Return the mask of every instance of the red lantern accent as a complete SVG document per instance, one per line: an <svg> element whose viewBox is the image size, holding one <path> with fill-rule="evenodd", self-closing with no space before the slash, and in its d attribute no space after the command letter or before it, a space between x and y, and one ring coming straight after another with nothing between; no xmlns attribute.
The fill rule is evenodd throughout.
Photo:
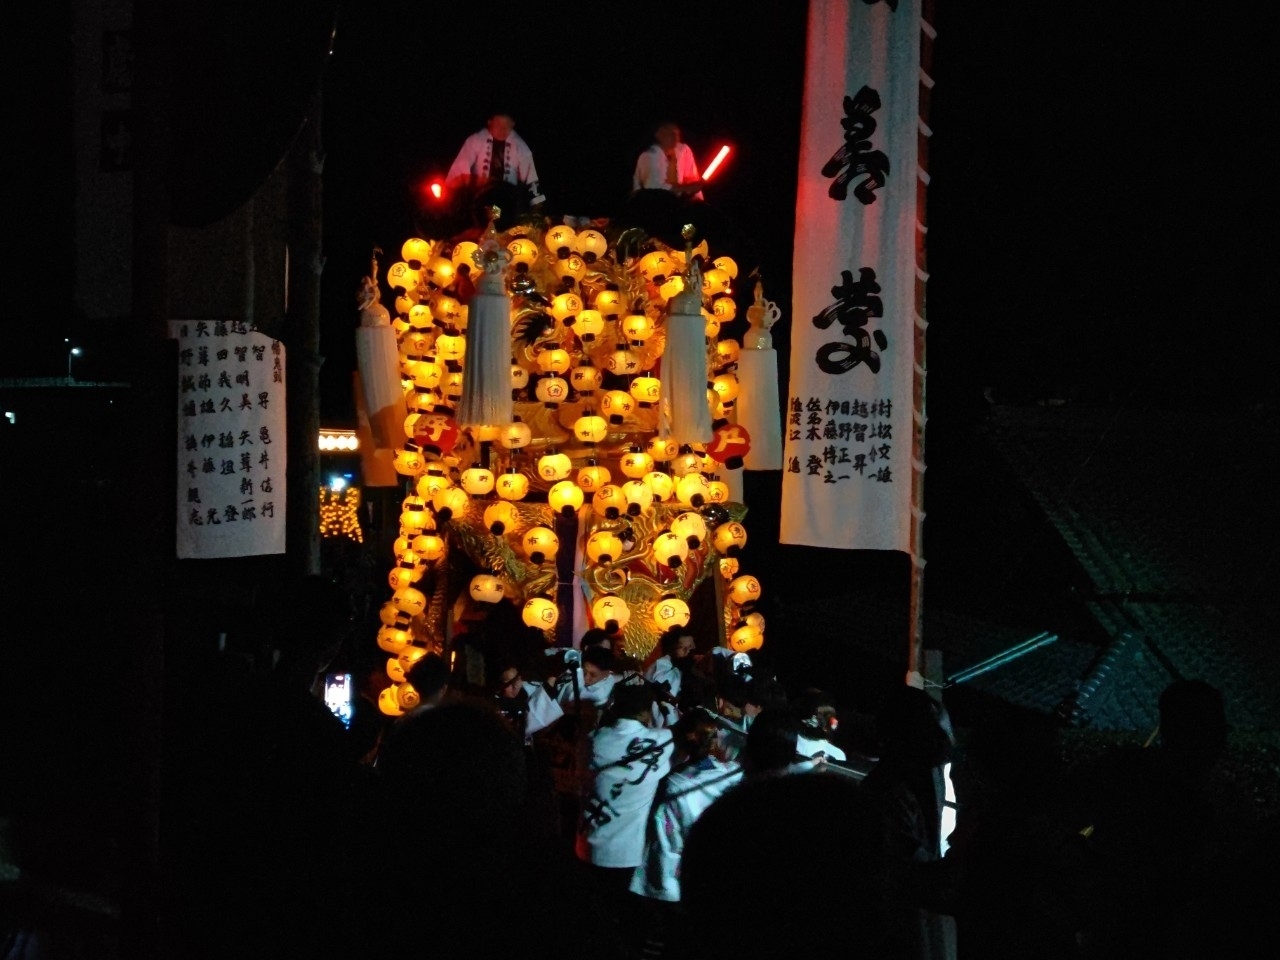
<svg viewBox="0 0 1280 960"><path fill-rule="evenodd" d="M459 426L453 418L442 414L430 414L419 419L414 426L414 440L422 449L440 456L448 454L454 448L459 436Z"/></svg>
<svg viewBox="0 0 1280 960"><path fill-rule="evenodd" d="M729 423L721 425L714 431L711 442L707 444L706 451L709 457L720 463L725 463L733 470L735 462L739 467L752 446L749 432L741 425Z"/></svg>

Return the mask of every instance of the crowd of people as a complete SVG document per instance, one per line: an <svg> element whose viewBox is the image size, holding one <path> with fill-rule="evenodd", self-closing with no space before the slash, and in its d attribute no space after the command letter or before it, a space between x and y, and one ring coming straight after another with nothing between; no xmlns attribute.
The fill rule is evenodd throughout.
<svg viewBox="0 0 1280 960"><path fill-rule="evenodd" d="M1120 752L1078 776L1067 776L1051 719L1027 714L956 731L939 699L909 685L890 689L859 737L850 737L834 699L816 690L789 691L784 679L687 631L673 630L643 662L630 656L603 630L590 630L573 648L504 655L495 647L481 688L446 658L429 653L409 671L421 704L399 718L378 713L376 684L369 684L348 727L317 696L335 651L327 641L338 608L315 583L305 609L286 602L261 654L191 654L176 673L165 759L161 930L168 955L194 958L379 956L668 957L692 960L837 954L891 960L1243 956L1253 952L1275 876L1274 838L1229 770L1223 697L1206 683L1179 680L1161 697L1161 735L1147 748ZM956 830L943 837L944 770L951 764L960 808Z"/></svg>

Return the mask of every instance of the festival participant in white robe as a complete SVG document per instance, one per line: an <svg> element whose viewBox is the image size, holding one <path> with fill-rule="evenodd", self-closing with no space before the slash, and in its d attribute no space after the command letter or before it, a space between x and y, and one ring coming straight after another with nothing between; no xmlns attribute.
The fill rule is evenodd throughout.
<svg viewBox="0 0 1280 960"><path fill-rule="evenodd" d="M715 699L715 710L720 719L719 741L721 753L726 760L737 761L746 745L747 733L744 711L746 703L746 693L747 681L742 677L735 674L728 674L720 677L717 681Z"/></svg>
<svg viewBox="0 0 1280 960"><path fill-rule="evenodd" d="M511 665L502 670L498 678L497 696L499 709L517 725L526 743L538 732L548 727L565 714L564 710L543 684L526 682L517 666Z"/></svg>
<svg viewBox="0 0 1280 960"><path fill-rule="evenodd" d="M652 695L646 686L626 684L618 687L604 723L590 734L589 782L584 791L584 804L576 848L579 858L603 871L600 878L615 892L624 893L634 870L643 858L647 818L660 783L670 770L674 740L670 730L651 727Z"/></svg>
<svg viewBox="0 0 1280 960"><path fill-rule="evenodd" d="M724 761L718 754L718 726L711 717L693 715L679 725L675 732L687 757L663 782L654 802L647 829L644 859L633 875L630 890L640 896L673 903L680 901L679 864L686 836L696 820L718 797L741 781L742 771L739 764Z"/></svg>
<svg viewBox="0 0 1280 960"><path fill-rule="evenodd" d="M532 153L526 142L515 131L515 122L509 113L497 112L489 117L485 128L471 135L465 140L446 177L446 186L452 190L467 187L483 187L492 182L526 186L529 190L531 204L538 205L544 200L539 188L538 177Z"/></svg>
<svg viewBox="0 0 1280 960"><path fill-rule="evenodd" d="M797 754L812 759L820 754L828 760L842 763L847 759L844 751L831 742L830 737L838 727L838 719L832 698L820 690L811 689L802 697L800 706L801 726L797 743Z"/></svg>
<svg viewBox="0 0 1280 960"><path fill-rule="evenodd" d="M666 190L678 196L700 200L704 199L701 192L702 180L691 149L682 140L679 126L671 122L663 122L654 131L655 142L638 159L633 178L633 193L642 190Z"/></svg>
<svg viewBox="0 0 1280 960"><path fill-rule="evenodd" d="M567 709L575 703L575 697L583 703L592 705L597 711L603 709L609 700L618 679L613 671L614 662L612 654L608 648L599 645L588 647L582 655L582 666L576 669L569 678L560 678L555 682L556 698L560 705Z"/></svg>
<svg viewBox="0 0 1280 960"><path fill-rule="evenodd" d="M664 694L674 699L680 696L684 670L690 661L695 649L695 641L692 635L676 629L664 634L660 640L663 655L647 668L644 675L647 682L666 689ZM655 704L655 725L669 727L673 726L681 715L675 704L661 698Z"/></svg>

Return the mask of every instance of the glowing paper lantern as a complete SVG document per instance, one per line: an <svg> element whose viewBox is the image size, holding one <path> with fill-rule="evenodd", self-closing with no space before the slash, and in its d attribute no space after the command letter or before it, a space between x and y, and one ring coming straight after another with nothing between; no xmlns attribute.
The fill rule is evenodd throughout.
<svg viewBox="0 0 1280 960"><path fill-rule="evenodd" d="M528 626L546 630L554 629L559 618L559 612L555 603L545 597L535 597L527 600L522 610L522 620Z"/></svg>
<svg viewBox="0 0 1280 960"><path fill-rule="evenodd" d="M590 393L599 389L602 383L602 374L599 369L586 363L584 363L572 369L570 376L570 381L574 389L581 393Z"/></svg>
<svg viewBox="0 0 1280 960"><path fill-rule="evenodd" d="M553 482L562 480L568 476L572 469L572 461L566 454L554 452L545 454L538 459L536 468L539 477L546 482Z"/></svg>
<svg viewBox="0 0 1280 960"><path fill-rule="evenodd" d="M650 511L654 500L654 493L651 487L641 479L632 479L623 484L621 489L626 500L626 512L628 516L634 517Z"/></svg>
<svg viewBox="0 0 1280 960"><path fill-rule="evenodd" d="M601 487L609 483L611 478L610 471L605 467L590 463L588 465L580 469L577 476L577 485L584 493L592 494Z"/></svg>
<svg viewBox="0 0 1280 960"><path fill-rule="evenodd" d="M504 500L490 504L485 510L482 521L494 536L502 536L507 529L514 527L518 523L519 517L515 507L509 502Z"/></svg>
<svg viewBox="0 0 1280 960"><path fill-rule="evenodd" d="M421 498L432 502L439 492L452 486L452 480L445 472L440 462L436 461L428 465L422 476L416 484L416 491Z"/></svg>
<svg viewBox="0 0 1280 960"><path fill-rule="evenodd" d="M432 504L438 520L446 521L455 515L461 516L465 515L469 501L469 497L466 491L459 487L448 487L439 491L432 499Z"/></svg>
<svg viewBox="0 0 1280 960"><path fill-rule="evenodd" d="M504 500L515 501L521 500L527 495L529 484L528 477L512 468L507 472L502 474L498 480L496 486L498 496Z"/></svg>
<svg viewBox="0 0 1280 960"><path fill-rule="evenodd" d="M627 498L620 487L612 484L606 484L594 492L592 500L592 508L594 513L606 519L617 519L627 508Z"/></svg>
<svg viewBox="0 0 1280 960"><path fill-rule="evenodd" d="M689 547L686 539L670 531L666 531L654 538L652 548L654 556L660 563L672 568L677 568L688 557Z"/></svg>
<svg viewBox="0 0 1280 960"><path fill-rule="evenodd" d="M706 523L703 517L695 512L685 512L678 515L671 523L671 532L685 538L691 550L699 548L707 532Z"/></svg>
<svg viewBox="0 0 1280 960"><path fill-rule="evenodd" d="M591 609L593 622L608 633L615 634L624 629L629 621L631 615L629 607L623 599L614 594L604 594L595 600Z"/></svg>
<svg viewBox="0 0 1280 960"><path fill-rule="evenodd" d="M588 264L593 263L607 251L608 243L606 238L599 231L588 229L578 233L575 241L574 248Z"/></svg>
<svg viewBox="0 0 1280 960"><path fill-rule="evenodd" d="M410 238L402 244L401 255L404 260L410 262L416 261L420 264L427 262L431 255L432 245L430 241L420 238Z"/></svg>
<svg viewBox="0 0 1280 960"><path fill-rule="evenodd" d="M494 486L495 478L491 471L476 464L464 471L460 478L463 491L473 496L482 496L491 492Z"/></svg>
<svg viewBox="0 0 1280 960"><path fill-rule="evenodd" d="M605 320L616 320L626 308L622 293L616 289L606 288L598 293L593 302L593 306Z"/></svg>
<svg viewBox="0 0 1280 960"><path fill-rule="evenodd" d="M743 525L735 521L729 521L718 526L715 530L713 536L713 545L717 551L730 557L736 556L747 543L747 531Z"/></svg>
<svg viewBox="0 0 1280 960"><path fill-rule="evenodd" d="M703 474L695 472L687 474L679 479L676 485L676 498L681 503L697 509L710 500L708 493L708 482Z"/></svg>
<svg viewBox="0 0 1280 960"><path fill-rule="evenodd" d="M407 448L397 448L393 463L393 467L398 474L412 478L417 476L425 469L426 460L418 450Z"/></svg>
<svg viewBox="0 0 1280 960"><path fill-rule="evenodd" d="M398 609L411 617L419 616L426 610L427 599L421 591L413 587L403 587L393 592L392 601Z"/></svg>
<svg viewBox="0 0 1280 960"><path fill-rule="evenodd" d="M530 444L532 437L531 429L527 424L517 420L504 427L497 441L504 447L510 449L519 449Z"/></svg>
<svg viewBox="0 0 1280 960"><path fill-rule="evenodd" d="M624 452L620 459L620 469L625 476L632 479L641 479L653 469L653 458L637 447L633 447Z"/></svg>
<svg viewBox="0 0 1280 960"><path fill-rule="evenodd" d="M473 577L470 583L469 592L474 601L486 603L496 603L502 600L504 593L502 582L498 577L491 574L480 574Z"/></svg>
<svg viewBox="0 0 1280 960"><path fill-rule="evenodd" d="M729 585L729 593L732 600L739 605L743 605L757 601L761 595L761 587L758 579L750 575L743 575L733 579Z"/></svg>
<svg viewBox="0 0 1280 960"><path fill-rule="evenodd" d="M642 376L634 378L629 387L629 391L632 397L643 404L655 404L660 400L661 382L658 378L650 376Z"/></svg>
<svg viewBox="0 0 1280 960"><path fill-rule="evenodd" d="M576 233L572 228L562 224L553 227L545 235L544 242L547 250L560 259L566 259L572 251L576 238Z"/></svg>
<svg viewBox="0 0 1280 960"><path fill-rule="evenodd" d="M513 265L521 272L536 262L539 255L537 245L527 238L522 237L514 239L508 243L507 250L511 253Z"/></svg>
<svg viewBox="0 0 1280 960"><path fill-rule="evenodd" d="M396 654L400 652L413 641L413 634L406 623L401 626L384 626L377 632L377 643L380 648L389 653Z"/></svg>
<svg viewBox="0 0 1280 960"><path fill-rule="evenodd" d="M581 298L577 294L571 293L562 293L554 297L549 312L556 320L565 326L569 327L573 326L579 314L583 309L584 305Z"/></svg>
<svg viewBox="0 0 1280 960"><path fill-rule="evenodd" d="M542 377L538 382L535 389L535 396L549 406L554 406L568 399L569 385L565 380L559 377Z"/></svg>
<svg viewBox="0 0 1280 960"><path fill-rule="evenodd" d="M432 562L440 559L444 555L446 545L443 538L433 533L423 533L413 537L413 549L415 554L425 561Z"/></svg>
<svg viewBox="0 0 1280 960"><path fill-rule="evenodd" d="M618 390L610 390L605 393L601 401L601 413L607 416L609 423L616 425L624 423L626 419L634 410L636 401L629 393Z"/></svg>
<svg viewBox="0 0 1280 960"><path fill-rule="evenodd" d="M573 481L563 480L552 486L548 493L548 502L552 509L566 516L571 516L581 507L585 499L583 492Z"/></svg>
<svg viewBox="0 0 1280 960"><path fill-rule="evenodd" d="M537 358L540 369L545 373L561 374L569 369L571 362L570 354L566 350L559 348L551 348L540 353Z"/></svg>
<svg viewBox="0 0 1280 960"><path fill-rule="evenodd" d="M402 503L402 512L400 518L401 529L411 533L415 533L425 529L431 520L427 513L427 505L421 496L412 496L405 499Z"/></svg>
<svg viewBox="0 0 1280 960"><path fill-rule="evenodd" d="M675 482L671 476L661 471L651 471L645 475L643 479L653 492L656 500L661 501L670 500L675 494Z"/></svg>
<svg viewBox="0 0 1280 960"><path fill-rule="evenodd" d="M608 423L603 417L596 415L585 415L578 418L574 424L574 435L580 440L587 443L598 443L604 440L608 433Z"/></svg>
<svg viewBox="0 0 1280 960"><path fill-rule="evenodd" d="M380 691L378 698L378 708L385 716L396 717L403 715L404 711L399 705L397 693L398 684L393 684Z"/></svg>
<svg viewBox="0 0 1280 960"><path fill-rule="evenodd" d="M547 527L535 526L526 531L522 539L522 546L526 554L533 563L540 564L554 559L558 552L559 540L555 533Z"/></svg>
<svg viewBox="0 0 1280 960"><path fill-rule="evenodd" d="M585 548L588 558L595 562L605 564L615 561L621 556L623 549L622 541L614 534L608 531L597 531L588 538Z"/></svg>
<svg viewBox="0 0 1280 960"><path fill-rule="evenodd" d="M527 386L530 375L529 371L520 365L513 363L510 369L510 376L511 386L513 390L518 390L523 389Z"/></svg>
<svg viewBox="0 0 1280 960"><path fill-rule="evenodd" d="M677 456L679 449L678 443L673 438L655 436L649 440L646 449L655 462L668 462Z"/></svg>
<svg viewBox="0 0 1280 960"><path fill-rule="evenodd" d="M584 309L578 313L574 326L574 331L582 342L591 343L604 329L604 319L600 312L594 309Z"/></svg>
<svg viewBox="0 0 1280 960"><path fill-rule="evenodd" d="M717 504L729 502L731 492L727 483L719 480L712 480L707 483L705 498L708 503Z"/></svg>
<svg viewBox="0 0 1280 960"><path fill-rule="evenodd" d="M682 599L672 596L663 596L653 607L653 617L656 625L660 632L686 626L691 618L691 612L687 603Z"/></svg>
<svg viewBox="0 0 1280 960"><path fill-rule="evenodd" d="M622 321L621 327L626 337L633 341L646 341L653 335L655 328L653 321L646 314L634 314L626 316Z"/></svg>
<svg viewBox="0 0 1280 960"><path fill-rule="evenodd" d="M760 648L763 643L762 633L755 627L749 624L743 623L731 632L728 642L728 646L737 653L744 653Z"/></svg>

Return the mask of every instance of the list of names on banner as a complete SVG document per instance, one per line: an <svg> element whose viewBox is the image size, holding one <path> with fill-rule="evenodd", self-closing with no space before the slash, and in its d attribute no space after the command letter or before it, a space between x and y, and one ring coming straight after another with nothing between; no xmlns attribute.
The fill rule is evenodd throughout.
<svg viewBox="0 0 1280 960"><path fill-rule="evenodd" d="M892 419L894 401L888 398L843 400L793 396L788 399L787 436L789 454L785 466L786 472L816 479L829 485L860 478L880 483L894 483L896 465Z"/></svg>
<svg viewBox="0 0 1280 960"><path fill-rule="evenodd" d="M282 343L249 329L242 321L172 321L171 332L178 341L178 450L177 555L181 558L216 558L281 553L285 550L285 352Z"/></svg>

